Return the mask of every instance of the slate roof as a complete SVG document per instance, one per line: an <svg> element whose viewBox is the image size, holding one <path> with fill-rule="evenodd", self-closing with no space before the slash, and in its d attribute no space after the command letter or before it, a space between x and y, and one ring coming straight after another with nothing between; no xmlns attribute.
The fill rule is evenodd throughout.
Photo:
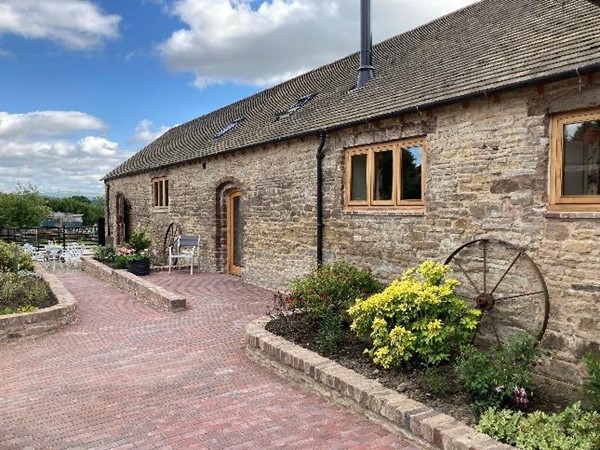
<svg viewBox="0 0 600 450"><path fill-rule="evenodd" d="M361 89L351 90L356 82L360 56L356 53L246 98L170 130L104 177L108 179L202 158L210 155L329 130L382 117L451 102L473 95L507 89L519 85L570 76L600 69L600 7L592 0L484 0L390 39L374 46L373 62L376 78ZM299 98L312 93L317 94L311 101L288 117L276 120L278 115L292 106ZM224 136L214 140L215 135L229 123L242 117L246 118Z"/></svg>

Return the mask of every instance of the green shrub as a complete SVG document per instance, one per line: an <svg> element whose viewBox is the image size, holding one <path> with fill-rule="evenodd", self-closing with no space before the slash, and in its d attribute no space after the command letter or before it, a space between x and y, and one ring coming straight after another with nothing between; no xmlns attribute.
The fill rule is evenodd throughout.
<svg viewBox="0 0 600 450"><path fill-rule="evenodd" d="M47 285L41 278L30 272L22 271L18 273L5 272L7 273L0 273L0 310L10 309L11 313L15 312L24 307L47 307L56 304L56 300L50 289Z"/></svg>
<svg viewBox="0 0 600 450"><path fill-rule="evenodd" d="M124 255L121 255L116 257L114 261L115 263L115 267L118 269L126 269L127 267L128 262L130 258L129 257Z"/></svg>
<svg viewBox="0 0 600 450"><path fill-rule="evenodd" d="M31 255L22 251L15 243L7 243L3 241L0 241L0 272L6 272L22 270L27 270L32 271L34 267L34 263Z"/></svg>
<svg viewBox="0 0 600 450"><path fill-rule="evenodd" d="M135 253L140 253L145 250L149 249L152 243L151 239L147 237L146 233L142 230L136 230L130 237L127 242L127 246L135 251Z"/></svg>
<svg viewBox="0 0 600 450"><path fill-rule="evenodd" d="M319 318L318 328L317 345L322 352L326 354L330 354L336 351L340 346L342 340L343 330L343 323L340 315L332 310L326 310Z"/></svg>
<svg viewBox="0 0 600 450"><path fill-rule="evenodd" d="M515 445L519 426L524 415L522 411L514 411L507 409L503 409L489 408L480 418L477 426L477 430L490 436L504 443L511 445Z"/></svg>
<svg viewBox="0 0 600 450"><path fill-rule="evenodd" d="M530 338L524 332L513 335L507 344L486 351L482 351L472 346L465 346L456 364L456 371L459 379L471 396L475 410L481 412L490 407L528 408L533 388L533 379L530 370L540 353Z"/></svg>
<svg viewBox="0 0 600 450"><path fill-rule="evenodd" d="M427 389L430 393L437 395L446 395L450 393L453 387L448 383L447 367L429 367L424 373L424 378Z"/></svg>
<svg viewBox="0 0 600 450"><path fill-rule="evenodd" d="M370 270L362 270L344 261L338 261L333 263L317 267L306 276L293 279L290 284L290 291L291 307L295 309L301 308L312 320L317 330L317 343L320 350L325 353L330 354L338 349L341 343L344 326L344 322L347 322L347 309L358 298L373 294L381 289L381 285L375 278Z"/></svg>
<svg viewBox="0 0 600 450"><path fill-rule="evenodd" d="M358 300L348 311L353 320L352 328L359 336L372 339L372 347L366 351L375 363L387 368L399 365L414 358L429 365L435 365L448 360L457 352L460 346L468 342L477 326L480 310L467 307L466 302L455 294L456 280L449 279L442 281L448 268L441 264L429 261L423 263L416 269L408 269L399 280L395 280L382 292L365 299Z"/></svg>
<svg viewBox="0 0 600 450"><path fill-rule="evenodd" d="M527 450L598 450L600 446L600 413L581 410L579 402L556 414L548 414L538 411L526 416L519 411L488 409L482 416L477 427L478 431L485 433L505 443L513 445L520 449Z"/></svg>
<svg viewBox="0 0 600 450"><path fill-rule="evenodd" d="M314 269L306 276L293 279L290 284L290 295L295 306L303 309L309 313L319 316L326 310L331 310L342 315L358 299L380 291L382 286L375 278L370 270L362 270L344 261L338 261L333 263L320 266Z"/></svg>
<svg viewBox="0 0 600 450"><path fill-rule="evenodd" d="M0 309L0 315L6 315L13 314L16 312L11 308L7 307L3 307L5 308Z"/></svg>
<svg viewBox="0 0 600 450"><path fill-rule="evenodd" d="M584 380L582 387L582 391L585 399L592 409L600 412L600 361L590 353L587 353L584 357L584 361L586 364L588 373Z"/></svg>
<svg viewBox="0 0 600 450"><path fill-rule="evenodd" d="M114 248L107 246L98 246L94 253L94 259L101 262L114 262L116 255Z"/></svg>

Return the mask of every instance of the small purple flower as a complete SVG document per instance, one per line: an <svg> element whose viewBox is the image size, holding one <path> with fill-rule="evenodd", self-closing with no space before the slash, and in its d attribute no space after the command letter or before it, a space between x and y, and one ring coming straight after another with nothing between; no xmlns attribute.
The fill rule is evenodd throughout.
<svg viewBox="0 0 600 450"><path fill-rule="evenodd" d="M527 408L530 402L529 397L527 392L524 388L520 387L516 387L513 389L513 393L515 404L520 407Z"/></svg>

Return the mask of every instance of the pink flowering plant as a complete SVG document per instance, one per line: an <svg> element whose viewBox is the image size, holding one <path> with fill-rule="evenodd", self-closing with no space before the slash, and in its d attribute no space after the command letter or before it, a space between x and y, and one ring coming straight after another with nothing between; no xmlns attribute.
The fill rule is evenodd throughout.
<svg viewBox="0 0 600 450"><path fill-rule="evenodd" d="M151 257L152 253L152 249L151 247L152 243L151 239L147 237L146 233L142 230L136 230L125 244L117 249L117 254L120 256L124 256L130 261L146 259Z"/></svg>
<svg viewBox="0 0 600 450"><path fill-rule="evenodd" d="M134 254L135 252L135 250L125 245L124 245L117 248L117 256L129 256Z"/></svg>
<svg viewBox="0 0 600 450"><path fill-rule="evenodd" d="M533 394L533 378L531 370L540 356L540 352L530 337L524 333L517 333L507 343L496 348L491 348L484 351L470 345L463 348L459 359L456 365L456 372L459 379L471 396L473 408L480 413L491 407L500 407L521 410L529 409Z"/></svg>

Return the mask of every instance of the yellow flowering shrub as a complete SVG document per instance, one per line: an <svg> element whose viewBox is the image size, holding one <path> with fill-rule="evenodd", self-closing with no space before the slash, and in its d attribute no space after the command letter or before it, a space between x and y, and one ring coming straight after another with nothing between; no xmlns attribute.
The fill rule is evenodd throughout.
<svg viewBox="0 0 600 450"><path fill-rule="evenodd" d="M452 279L444 279L448 267L432 261L426 261L417 268L405 271L401 278L392 282L383 292L375 294L365 299L359 299L347 310L353 321L351 327L359 336L371 339L372 346L366 350L375 363L387 368L399 365L414 358L429 365L435 365L450 359L460 346L468 342L477 327L481 312L477 309L468 307L465 301L454 292L459 281Z"/></svg>

